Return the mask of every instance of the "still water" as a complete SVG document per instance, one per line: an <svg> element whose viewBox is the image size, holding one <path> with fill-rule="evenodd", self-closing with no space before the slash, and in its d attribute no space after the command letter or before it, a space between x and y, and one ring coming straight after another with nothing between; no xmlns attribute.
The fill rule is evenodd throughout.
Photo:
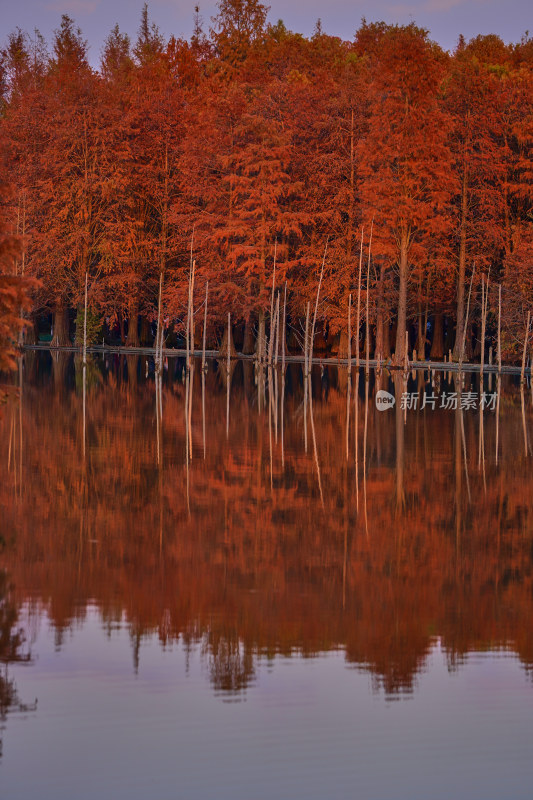
<svg viewBox="0 0 533 800"><path fill-rule="evenodd" d="M160 381L145 359L110 357L89 364L84 389L82 365L71 357L27 354L16 381L20 391L3 406L0 429L0 797L16 800L90 798L355 798L373 800L433 798L531 798L533 789L533 428L532 395L503 378L496 403L496 383L480 385L467 375L455 409L453 375L375 376L348 383L345 370L316 368L307 393L297 364L262 380L251 363L236 363L229 378L212 362L203 381L198 364L191 382L183 377L183 361L169 360ZM397 400L380 411L376 406L376 391L388 390Z"/></svg>

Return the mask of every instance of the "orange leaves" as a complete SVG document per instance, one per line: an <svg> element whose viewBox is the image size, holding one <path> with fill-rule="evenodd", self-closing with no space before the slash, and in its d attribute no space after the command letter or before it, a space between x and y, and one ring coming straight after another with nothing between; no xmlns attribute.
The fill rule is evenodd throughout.
<svg viewBox="0 0 533 800"><path fill-rule="evenodd" d="M83 40L72 21L65 17L56 36L52 61L34 52L23 35L10 38L3 74L6 115L0 122L10 142L10 180L27 198L26 269L45 284L37 301L39 309L77 305L86 270L98 285L92 297L109 314L154 314L159 274L164 272L166 310L177 319L185 313L192 229L199 282L210 281L212 324L223 322L229 309L239 322L267 309L274 248L277 241L278 279L288 281L289 307L299 312L314 295L325 240L330 241L320 315L335 327L343 327L349 292L355 291L359 229L375 220L370 311L406 325L427 299L429 311L451 309L458 266L461 286L472 258L499 273L513 252L519 229L531 226L533 141L530 43L507 47L496 37L479 37L448 56L416 25L363 24L351 43L317 31L310 40L288 31L282 23L266 25L266 7L255 0L224 0L209 37L204 34L198 17L192 41L173 38L166 44L144 9L136 46L115 27L106 41L99 75L89 68ZM390 313L403 291L402 312Z"/></svg>

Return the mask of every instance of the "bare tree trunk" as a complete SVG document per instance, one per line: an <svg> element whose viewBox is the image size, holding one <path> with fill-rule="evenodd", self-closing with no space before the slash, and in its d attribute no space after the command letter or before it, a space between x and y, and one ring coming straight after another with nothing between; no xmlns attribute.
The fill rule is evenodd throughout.
<svg viewBox="0 0 533 800"><path fill-rule="evenodd" d="M425 357L426 329L424 326L422 302L422 277L421 270L419 270L418 281L418 292L417 325L417 338L416 347L418 358L424 361Z"/></svg>
<svg viewBox="0 0 533 800"><path fill-rule="evenodd" d="M407 308L408 253L408 232L405 228L401 233L400 248L399 279L400 277L398 304L396 341L395 352L395 363L399 365L403 364L405 357L405 339Z"/></svg>
<svg viewBox="0 0 533 800"><path fill-rule="evenodd" d="M380 270L380 275L378 283L376 322L376 334L375 357L385 358L385 342L383 296L383 289L384 267L382 263Z"/></svg>
<svg viewBox="0 0 533 800"><path fill-rule="evenodd" d="M387 269L386 263L382 262L380 269L381 299L382 321L382 333L383 349L382 354L384 359L389 359L391 355L390 340L390 329L388 317L385 306L384 293L385 280Z"/></svg>
<svg viewBox="0 0 533 800"><path fill-rule="evenodd" d="M480 325L476 324L475 330L476 330L475 344L474 345L472 356L473 359L478 359L481 354L481 334Z"/></svg>
<svg viewBox="0 0 533 800"><path fill-rule="evenodd" d="M373 329L369 324L368 329L365 325L365 359L368 361L370 358L370 354L377 352L377 349L373 344L375 345L375 337L373 334ZM367 363L367 369L369 368Z"/></svg>
<svg viewBox="0 0 533 800"><path fill-rule="evenodd" d="M470 321L467 325L466 334L464 355L464 359L468 362L472 360L473 356L472 341L472 324Z"/></svg>
<svg viewBox="0 0 533 800"><path fill-rule="evenodd" d="M225 325L224 332L221 344L219 350L219 358L223 358L226 359L228 355L228 325ZM230 340L229 349L230 357L233 358L236 354L236 350L234 345L233 332L233 326L231 326L230 331Z"/></svg>
<svg viewBox="0 0 533 800"><path fill-rule="evenodd" d="M266 359L266 343L265 320L265 315L263 309L259 313L258 326L258 330L256 346L256 351L261 361Z"/></svg>
<svg viewBox="0 0 533 800"><path fill-rule="evenodd" d="M461 354L461 350L464 332L465 302L465 285L466 263L466 225L468 205L467 198L467 173L465 168L463 176L461 207L460 242L458 272L457 299L457 311L456 334L454 353L454 359L459 360Z"/></svg>

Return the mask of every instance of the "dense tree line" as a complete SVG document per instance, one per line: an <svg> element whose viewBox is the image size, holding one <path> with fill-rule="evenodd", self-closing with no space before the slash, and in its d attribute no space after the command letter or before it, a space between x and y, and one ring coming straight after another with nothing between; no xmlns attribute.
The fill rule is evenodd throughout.
<svg viewBox="0 0 533 800"><path fill-rule="evenodd" d="M163 309L167 331L184 331L191 260L196 259L195 306L198 316L209 280L209 338L213 341L231 311L239 346L251 352L254 336L268 324L275 261L277 289L287 286L288 312L293 328L298 330L308 302L314 303L324 251L327 246L319 315L327 339L345 347L349 296L355 301L362 272L361 309L365 310L368 289L372 352L403 360L407 328L411 346L438 359L451 348L460 355L470 278L474 274L466 346L469 357L479 342L481 276L490 278L488 337L493 337L501 284L505 351L512 355L523 343L526 314L533 300L532 152L533 136L533 39L506 46L495 34L462 40L452 54L443 51L422 28L363 22L350 42L324 34L319 24L310 39L267 21L268 9L257 0L222 0L207 32L197 11L192 38L164 40L145 8L135 44L115 26L104 43L99 71L89 65L87 43L71 18L63 16L49 52L40 34L11 33L1 57L1 136L5 145L6 181L13 189L1 208L21 246L11 271L38 279L40 286L32 290L33 319L52 314L55 344L67 342L70 322L83 301L85 276L88 272L90 311L117 329L130 346L150 339L149 323L156 316L159 280L163 275Z"/></svg>

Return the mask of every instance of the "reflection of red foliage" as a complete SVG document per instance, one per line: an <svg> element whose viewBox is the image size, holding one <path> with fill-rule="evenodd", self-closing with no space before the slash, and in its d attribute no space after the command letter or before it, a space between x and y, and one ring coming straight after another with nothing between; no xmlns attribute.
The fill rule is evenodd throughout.
<svg viewBox="0 0 533 800"><path fill-rule="evenodd" d="M381 414L370 406L367 536L359 485L360 512L357 516L353 444L347 465L344 451L345 396L331 388L327 404L315 398L313 409L324 503L322 508L313 453L304 454L300 390L285 403L284 467L281 458L281 440L273 441L271 478L268 416L257 412L253 388L233 385L229 437L226 441L226 399L209 373L206 397L206 458L204 462L200 384L195 376L188 505L185 459L184 385L169 381L163 391L162 462L158 470L153 384L142 380L135 391L110 374L103 385L89 391L87 403L87 463L83 464L81 396L25 385L22 402L22 461L17 426L9 470L6 457L0 463L0 498L4 535L10 546L5 558L20 603L30 596L46 604L59 636L95 602L108 623L126 615L134 640L157 633L163 642L180 637L205 644L215 685L233 690L246 685L258 654L316 652L342 646L348 659L370 671L387 692L410 690L436 635L441 638L451 663L478 647L512 647L527 666L533 663L529 633L533 610L531 538L527 526L533 495L531 466L523 457L521 412L506 400L500 424L500 467L487 456L485 493L478 463L477 416L464 412L471 502L466 487L460 429L452 412L413 413L396 429L394 414ZM0 424L2 441L8 442L20 410L14 408ZM485 450L494 453L494 416L485 415ZM399 475L404 500L397 504ZM360 437L365 409L359 408Z"/></svg>

